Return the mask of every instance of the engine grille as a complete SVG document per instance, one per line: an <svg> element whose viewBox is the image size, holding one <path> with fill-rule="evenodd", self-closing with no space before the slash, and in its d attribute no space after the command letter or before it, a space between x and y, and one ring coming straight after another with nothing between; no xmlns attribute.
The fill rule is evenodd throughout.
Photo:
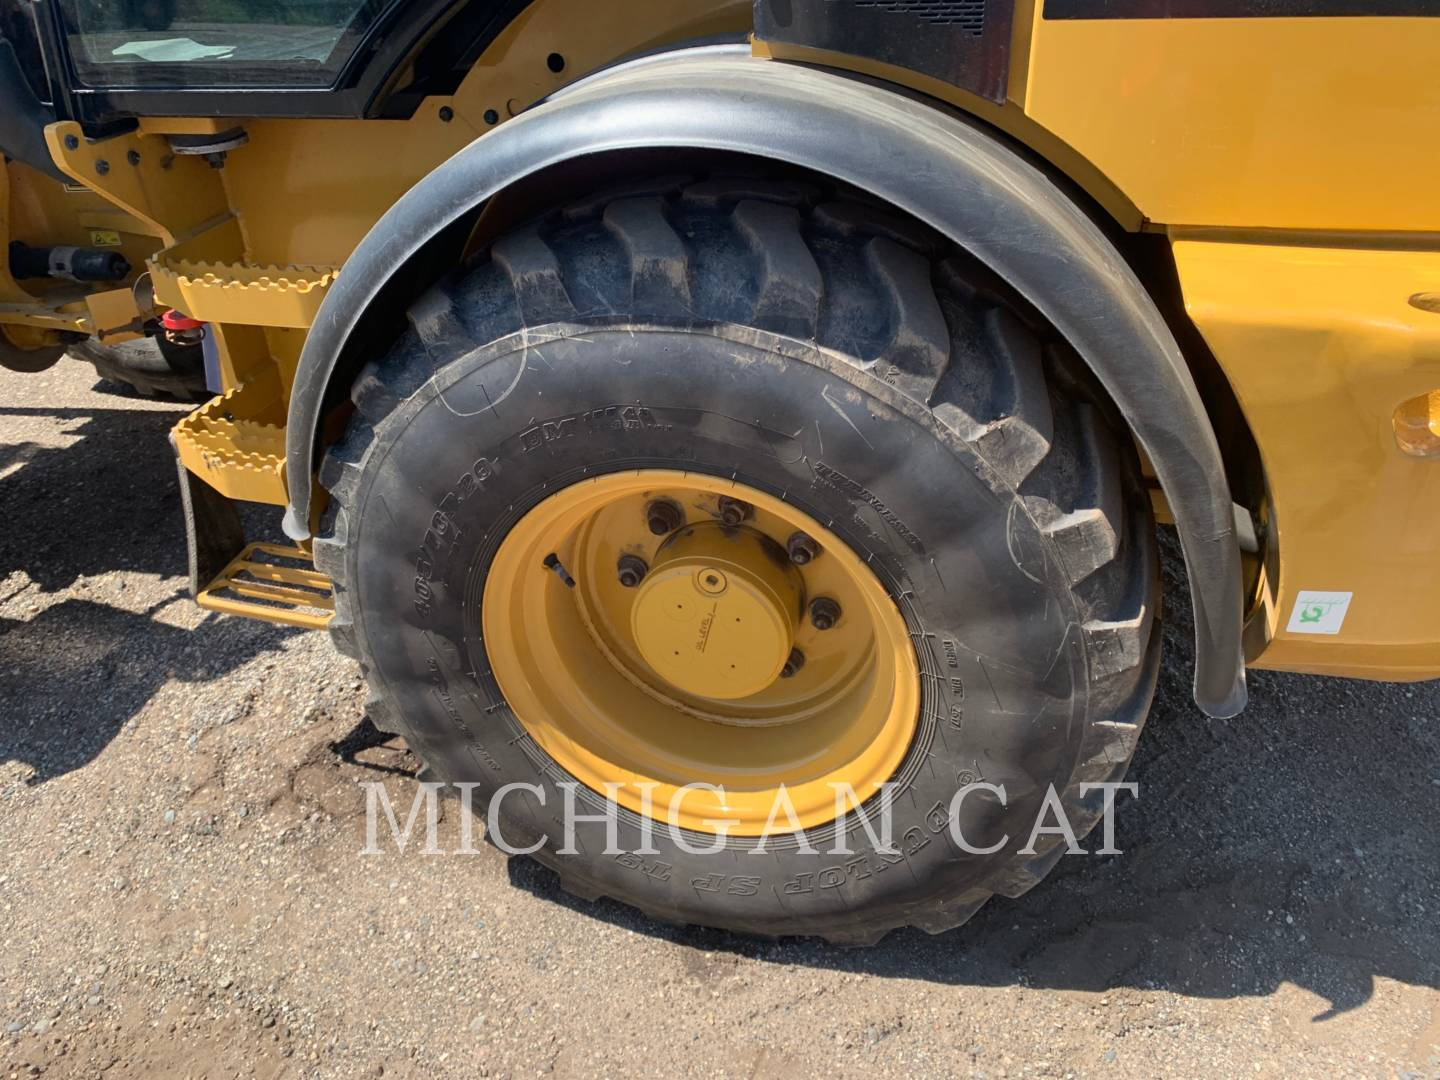
<svg viewBox="0 0 1440 1080"><path fill-rule="evenodd" d="M936 78L997 103L1006 99L1011 29L1017 0L753 0L756 39L867 58ZM1116 0L1085 0L1089 2L1120 2Z"/></svg>
<svg viewBox="0 0 1440 1080"><path fill-rule="evenodd" d="M909 14L936 25L955 26L970 34L980 35L984 28L986 0L852 0L857 8L869 8L899 14Z"/></svg>

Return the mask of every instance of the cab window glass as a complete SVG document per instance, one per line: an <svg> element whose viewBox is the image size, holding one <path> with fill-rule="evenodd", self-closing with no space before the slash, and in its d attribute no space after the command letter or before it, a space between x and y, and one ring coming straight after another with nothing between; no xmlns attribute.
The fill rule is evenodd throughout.
<svg viewBox="0 0 1440 1080"><path fill-rule="evenodd" d="M331 85L366 33L389 5L389 0L60 0L69 52L80 82L103 87L321 87Z"/></svg>

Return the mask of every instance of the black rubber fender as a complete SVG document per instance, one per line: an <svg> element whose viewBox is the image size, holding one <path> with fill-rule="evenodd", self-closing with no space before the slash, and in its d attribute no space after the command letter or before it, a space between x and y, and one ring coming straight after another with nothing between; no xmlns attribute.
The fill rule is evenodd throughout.
<svg viewBox="0 0 1440 1080"><path fill-rule="evenodd" d="M1029 301L1076 350L1119 408L1155 469L1175 517L1189 571L1196 632L1195 702L1211 716L1233 716L1246 702L1242 645L1243 581L1231 499L1220 449L1186 360L1157 307L1125 260L1093 222L1043 174L966 118L871 83L816 69L749 58L747 52L724 47L684 51L617 67L582 81L482 138L444 163L401 198L361 242L322 305L299 362L288 418L287 469L291 490L284 528L294 539L308 538L320 416L337 360L360 319L396 270L443 230L505 188L553 165L594 153L650 147L711 149L779 160L835 177L917 217L969 251Z"/></svg>

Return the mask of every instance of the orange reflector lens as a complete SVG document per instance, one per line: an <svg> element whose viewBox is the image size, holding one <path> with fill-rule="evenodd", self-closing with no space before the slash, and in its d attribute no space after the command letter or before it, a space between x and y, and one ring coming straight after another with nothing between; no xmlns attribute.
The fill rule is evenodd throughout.
<svg viewBox="0 0 1440 1080"><path fill-rule="evenodd" d="M1440 457L1440 390L1433 390L1402 403L1395 411L1393 423L1397 443L1405 453L1418 457Z"/></svg>

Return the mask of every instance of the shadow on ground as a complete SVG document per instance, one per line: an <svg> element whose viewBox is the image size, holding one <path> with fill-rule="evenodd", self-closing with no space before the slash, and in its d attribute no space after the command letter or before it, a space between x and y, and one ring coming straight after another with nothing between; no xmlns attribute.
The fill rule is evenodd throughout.
<svg viewBox="0 0 1440 1080"><path fill-rule="evenodd" d="M1322 1021L1368 1001L1378 977L1440 989L1440 936L1433 932L1440 905L1440 859L1435 858L1435 837L1440 834L1440 684L1406 687L1252 672L1250 709L1233 721L1209 721L1191 704L1188 606L1172 548L1167 555L1167 658L1155 707L1128 778L1140 783L1140 802L1120 807L1116 838L1123 855L1064 858L1049 878L1020 900L993 899L965 926L934 937L912 930L895 932L870 949L840 950L812 940L756 941L722 932L660 925L615 902L586 903L561 892L555 874L520 856L508 863L513 884L550 901L633 930L711 952L732 952L761 960L956 984L1095 991L1137 986L1208 998L1269 995L1283 982L1294 983L1331 1003L1314 1017Z"/></svg>
<svg viewBox="0 0 1440 1080"><path fill-rule="evenodd" d="M59 776L90 762L168 679L198 683L218 677L277 645L292 631L246 620L210 618L193 632L152 621L151 612L187 595L185 542L174 460L165 434L183 410L71 409L0 409L0 423L8 416L39 416L58 421L70 443L62 448L25 442L0 445L0 488L0 581L19 569L30 581L0 599L15 598L10 617L0 617L0 760L19 761L32 767L31 785ZM162 578L163 596L139 613L123 603L124 580L106 576L117 570ZM53 602L49 594L71 590L81 581L92 595ZM23 608L27 589L35 594L34 613L14 618L14 608Z"/></svg>
<svg viewBox="0 0 1440 1080"><path fill-rule="evenodd" d="M124 569L179 577L186 573L186 556L174 458L166 435L184 409L66 408L57 409L0 407L0 425L10 418L41 417L58 426L69 444L59 448L28 442L0 444L0 474L12 469L0 483L0 579L20 569L44 592L64 591L81 578Z"/></svg>

